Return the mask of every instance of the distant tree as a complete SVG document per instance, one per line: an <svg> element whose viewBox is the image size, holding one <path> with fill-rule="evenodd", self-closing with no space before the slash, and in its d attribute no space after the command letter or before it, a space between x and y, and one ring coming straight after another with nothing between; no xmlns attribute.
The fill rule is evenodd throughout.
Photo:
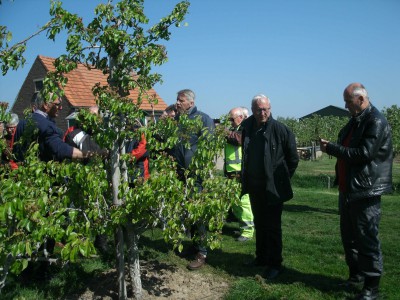
<svg viewBox="0 0 400 300"><path fill-rule="evenodd" d="M383 113L387 119L390 125L392 133L392 137L394 154L395 156L399 154L400 152L400 108L396 105L392 105L391 107L385 108L383 109Z"/></svg>
<svg viewBox="0 0 400 300"><path fill-rule="evenodd" d="M318 142L320 137L336 142L338 134L340 130L349 119L345 117L327 116L322 117L318 115L313 115L312 117L299 120L292 118L278 118L278 120L285 124L292 130L296 137L297 144L299 147L310 146L314 142Z"/></svg>
<svg viewBox="0 0 400 300"><path fill-rule="evenodd" d="M278 121L286 125L287 126L294 132L298 126L299 121L298 120L298 119L291 117L285 117L287 118L281 117L277 117L277 121Z"/></svg>

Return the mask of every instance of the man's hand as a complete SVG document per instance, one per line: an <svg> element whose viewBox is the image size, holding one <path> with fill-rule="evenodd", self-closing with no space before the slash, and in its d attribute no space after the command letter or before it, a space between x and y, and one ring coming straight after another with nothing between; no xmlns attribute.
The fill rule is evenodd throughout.
<svg viewBox="0 0 400 300"><path fill-rule="evenodd" d="M326 153L326 150L327 144L330 142L321 138L320 139L320 150L325 153Z"/></svg>

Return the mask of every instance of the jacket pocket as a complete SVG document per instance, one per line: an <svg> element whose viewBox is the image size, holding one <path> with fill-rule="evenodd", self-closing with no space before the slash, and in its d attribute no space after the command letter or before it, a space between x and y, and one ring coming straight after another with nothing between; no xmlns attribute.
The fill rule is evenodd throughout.
<svg viewBox="0 0 400 300"><path fill-rule="evenodd" d="M284 161L280 164L279 164L275 170L274 175L274 180L275 188L279 198L282 202L289 200L293 198L293 192L291 186L290 177L288 169Z"/></svg>

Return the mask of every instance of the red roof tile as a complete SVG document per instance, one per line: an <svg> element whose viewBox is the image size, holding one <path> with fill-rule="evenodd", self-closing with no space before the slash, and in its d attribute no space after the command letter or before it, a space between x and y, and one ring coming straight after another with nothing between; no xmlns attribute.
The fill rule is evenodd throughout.
<svg viewBox="0 0 400 300"><path fill-rule="evenodd" d="M66 99L70 102L72 106L79 107L88 107L95 104L95 99L91 89L96 83L100 83L102 85L107 85L107 75L104 75L101 70L93 69L89 69L80 63L76 69L66 74L68 81L64 89ZM157 93L153 88L147 92L149 96L154 96L158 99L158 103L154 105L154 111L163 111L168 106L165 102ZM38 58L43 64L47 71L55 71L54 62L56 59L39 55ZM153 108L147 99L143 98L140 108L145 111L152 111ZM137 101L138 94L138 90L131 90L128 98L132 99L134 103Z"/></svg>

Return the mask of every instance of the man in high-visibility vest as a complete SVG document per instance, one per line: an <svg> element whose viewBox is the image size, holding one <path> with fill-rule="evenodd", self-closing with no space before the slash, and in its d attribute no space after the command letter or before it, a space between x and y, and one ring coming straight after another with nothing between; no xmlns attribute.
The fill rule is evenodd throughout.
<svg viewBox="0 0 400 300"><path fill-rule="evenodd" d="M224 174L229 178L235 179L240 179L241 169L241 160L242 156L241 143L241 123L245 118L243 110L241 107L230 109L229 116L229 120L231 123L231 128L227 131L224 161ZM253 238L254 230L253 216L249 196L248 194L244 194L237 203L232 206L232 212L239 222L240 232L237 241L244 242Z"/></svg>

